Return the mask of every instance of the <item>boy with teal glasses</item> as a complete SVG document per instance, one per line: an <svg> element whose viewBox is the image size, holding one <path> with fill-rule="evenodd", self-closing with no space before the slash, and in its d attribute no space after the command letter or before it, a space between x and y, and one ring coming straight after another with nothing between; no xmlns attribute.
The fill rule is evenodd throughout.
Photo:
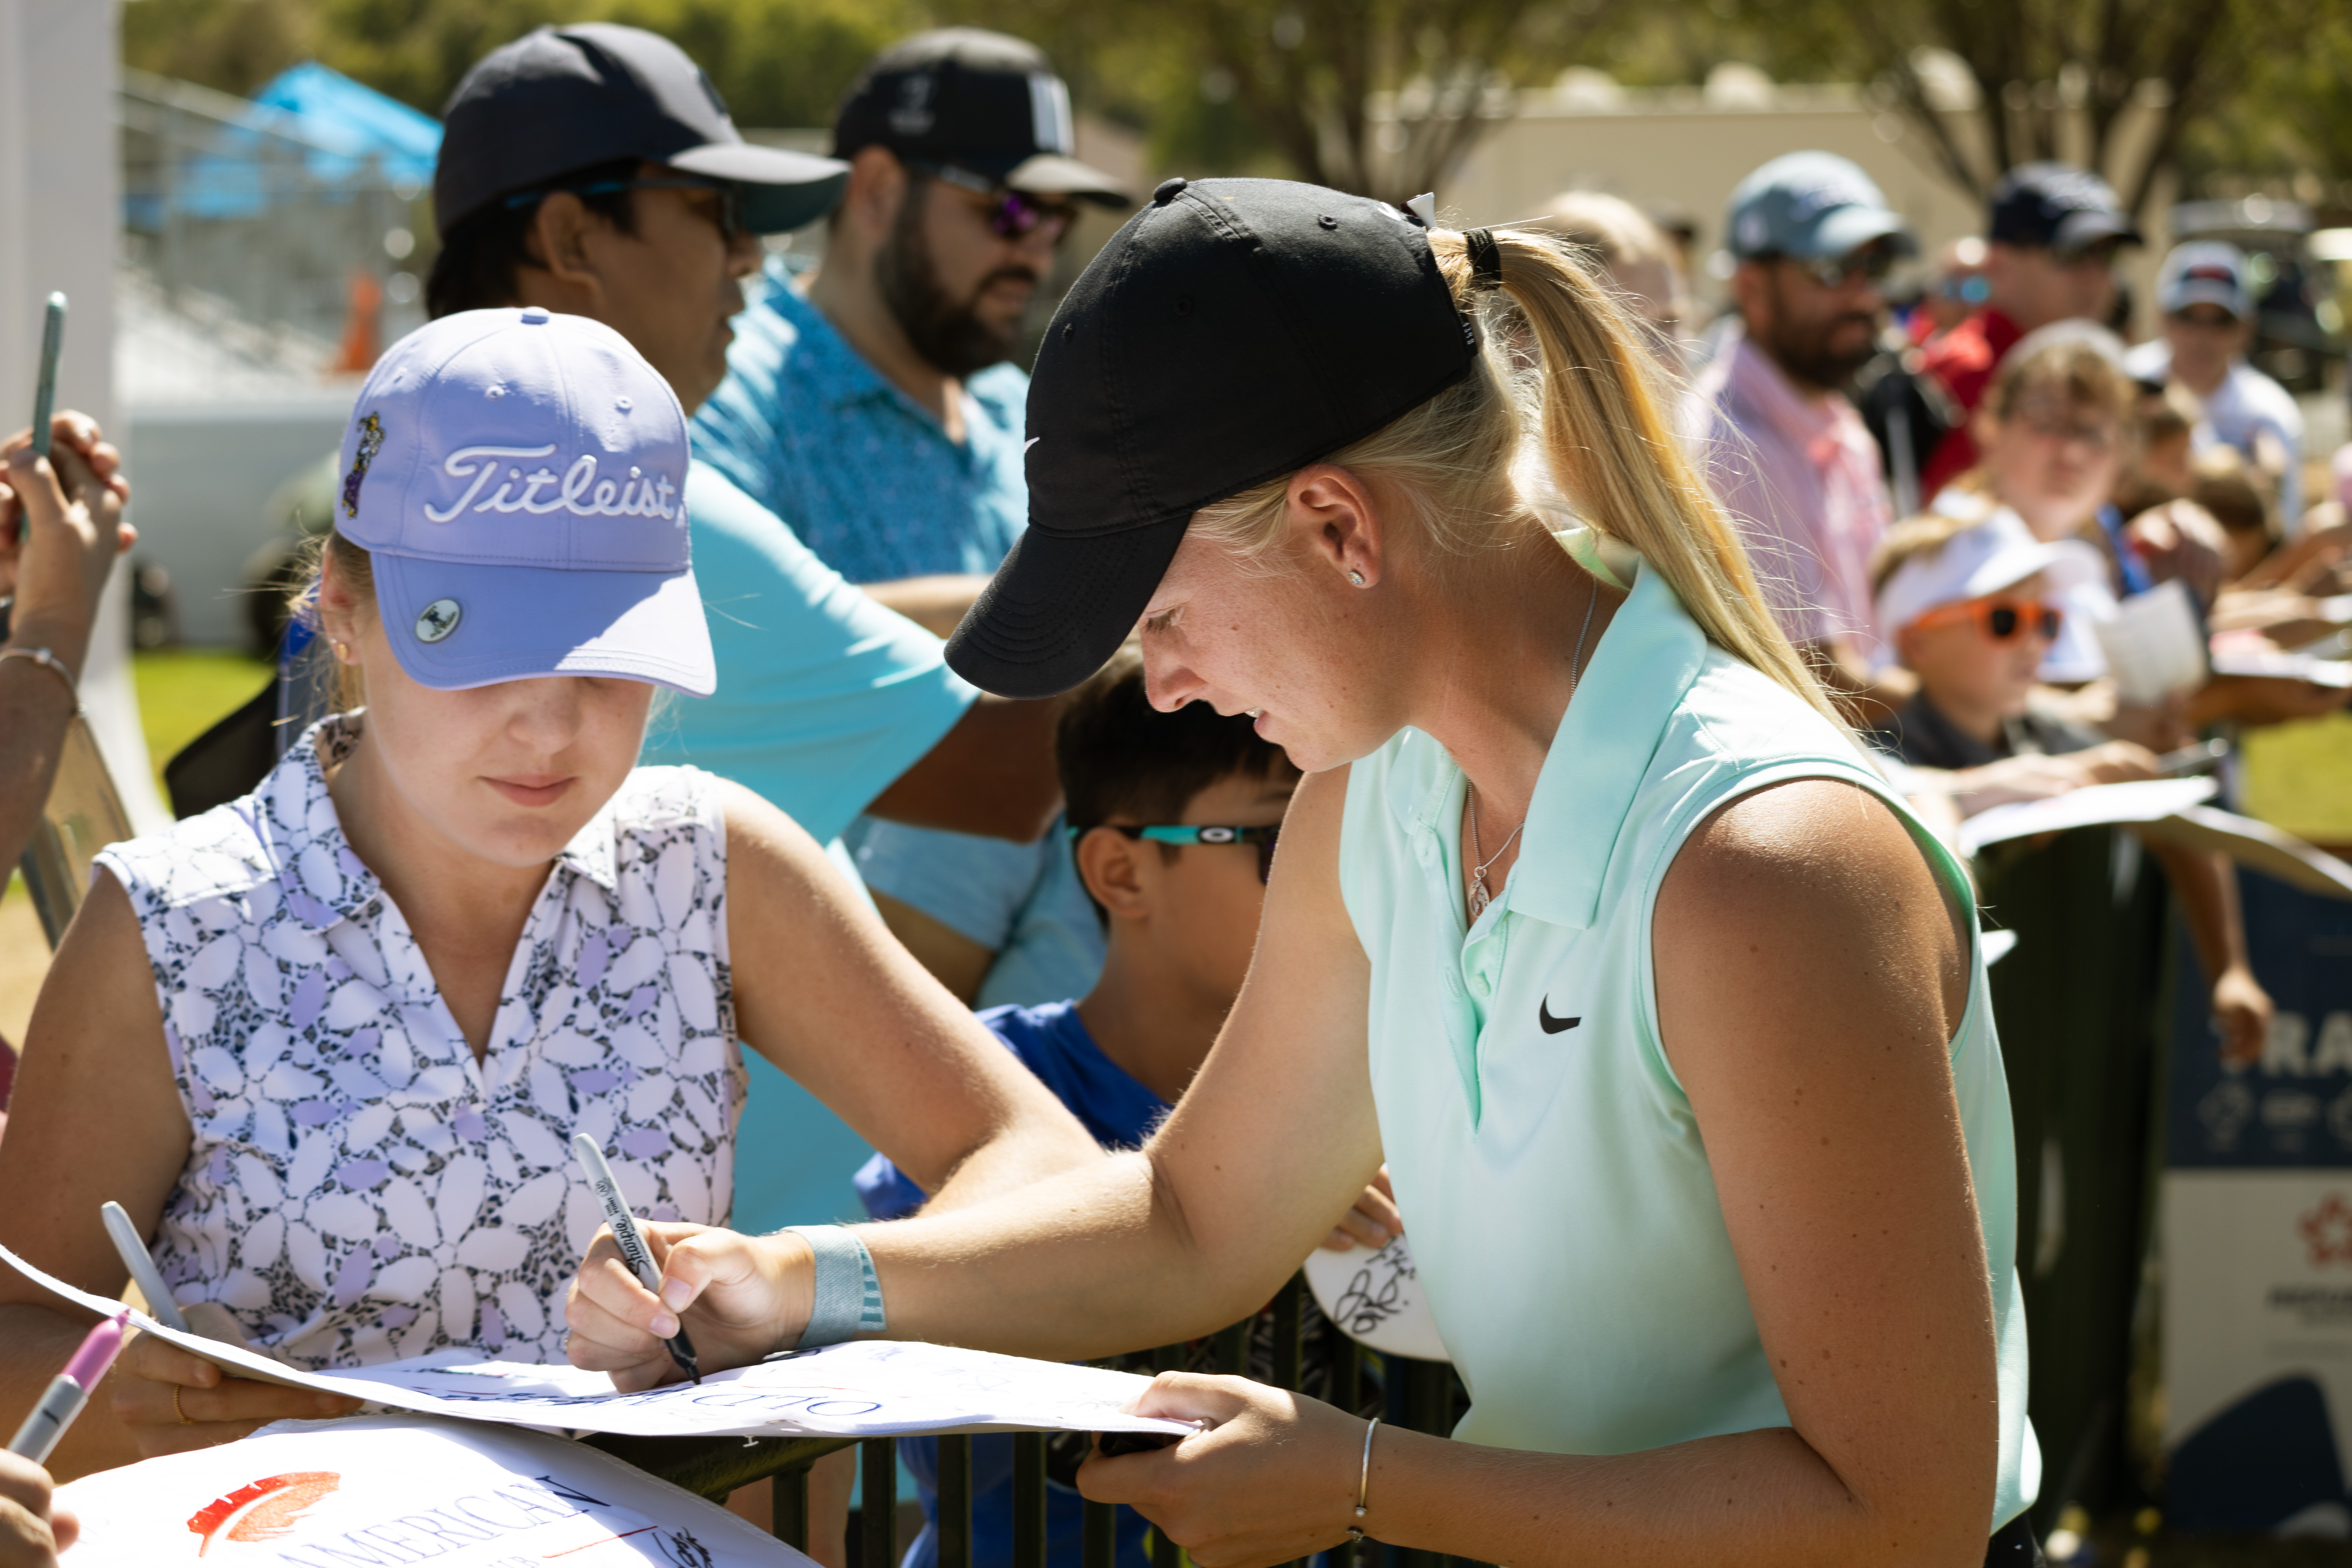
<svg viewBox="0 0 2352 1568"><path fill-rule="evenodd" d="M1247 715L1220 716L1203 702L1162 714L1147 700L1141 663L1130 645L1069 699L1058 725L1056 752L1077 870L1106 929L1108 949L1099 982L1082 998L1038 1006L995 1006L979 1016L1107 1147L1139 1147L1184 1089L1209 1052L1248 972L1280 824L1300 776L1279 748L1257 736ZM1001 1568L1011 1560L1011 1439L978 1438L972 1446L973 1568ZM926 1194L878 1153L856 1176L859 1195L875 1219L900 1218L922 1205ZM937 1559L936 1439L907 1439L900 1449L919 1484L928 1521L902 1568L932 1568ZM1325 1245L1381 1247L1401 1226L1384 1193L1368 1189ZM1047 1497L1047 1562L1057 1566L1079 1563L1080 1498L1057 1478ZM1147 1563L1144 1520L1119 1509L1118 1562L1125 1568Z"/></svg>

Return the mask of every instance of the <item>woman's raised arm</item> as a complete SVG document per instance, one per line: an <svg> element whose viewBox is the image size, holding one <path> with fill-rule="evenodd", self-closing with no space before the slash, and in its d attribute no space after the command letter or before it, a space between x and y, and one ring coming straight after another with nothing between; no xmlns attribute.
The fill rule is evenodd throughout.
<svg viewBox="0 0 2352 1568"><path fill-rule="evenodd" d="M1381 1150L1365 1058L1368 967L1339 897L1337 851L1345 770L1307 779L1288 811L1250 978L1218 1043L1170 1120L1143 1153L1107 1159L973 1207L863 1229L881 1280L891 1335L1064 1359L1135 1349L1217 1329L1255 1310L1320 1240L1379 1169ZM665 1308L630 1279L603 1238L584 1262L568 1309L574 1363L610 1371L624 1388L660 1382L669 1363L657 1336L674 1332L680 1310L708 1366L749 1359L796 1340L809 1310L808 1250L793 1235L755 1239L689 1226L648 1226L666 1262ZM886 966L909 990L929 983L901 958ZM738 973L754 961L738 945Z"/></svg>

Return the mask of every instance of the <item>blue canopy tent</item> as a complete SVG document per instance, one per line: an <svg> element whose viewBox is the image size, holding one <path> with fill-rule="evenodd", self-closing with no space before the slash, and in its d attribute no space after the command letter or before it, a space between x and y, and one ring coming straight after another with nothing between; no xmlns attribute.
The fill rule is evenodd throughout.
<svg viewBox="0 0 2352 1568"><path fill-rule="evenodd" d="M178 164L165 189L125 193L131 226L152 232L172 213L213 219L257 216L277 202L298 197L314 200L340 190L387 186L406 195L429 184L443 131L438 121L313 61L289 68L266 85L234 122L223 124L203 149Z"/></svg>

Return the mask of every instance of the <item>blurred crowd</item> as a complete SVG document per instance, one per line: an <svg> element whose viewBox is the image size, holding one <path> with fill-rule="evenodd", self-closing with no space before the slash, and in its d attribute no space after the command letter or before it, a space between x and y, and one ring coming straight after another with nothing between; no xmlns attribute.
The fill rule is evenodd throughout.
<svg viewBox="0 0 2352 1568"><path fill-rule="evenodd" d="M985 698L945 668L943 644L1021 537L1028 506L1020 331L1084 204L1125 211L1147 197L1075 157L1066 89L1034 47L971 28L921 35L874 59L844 99L829 160L744 145L691 60L651 34L593 24L537 32L488 56L452 100L435 197L445 242L426 291L433 314L529 309L604 322L661 375L692 425L685 497L718 689L657 708L643 760L696 764L778 807L843 873L842 921L877 918L892 937L1103 1145L1137 1143L1185 1090L1241 985L1295 769L1241 718L1154 710L1128 653L1067 703ZM1857 166L1825 153L1796 153L1757 168L1730 196L1728 306L1702 318L1684 244L1626 199L1571 192L1533 225L1569 245L1646 323L1657 375L1782 627L1926 820L1946 829L1992 805L2208 765L2200 737L2336 711L2347 691L2294 671L2292 657L2352 619L2352 464L2306 450L2296 401L2246 360L2255 316L2247 257L2225 243L2181 244L2158 269L2158 336L2134 345L2117 336L2116 255L2143 236L2095 174L2050 162L2009 171L1990 196L1981 234L1922 258L1908 225ZM0 676L0 862L22 853L54 773L107 565L131 540L116 454L87 419L11 440L1 566L16 606ZM899 1215L1014 1121L968 1125L904 1084L885 1096L780 1066L754 1059L733 1146L732 1223L748 1231L838 1217L856 1161L809 1162L835 1110L882 1152L855 1180L870 1213ZM2249 965L2228 864L2217 857L2159 847L2233 1056L2257 1050L2271 1006ZM151 1357L124 1373L173 1392L90 1420L76 1465L126 1462L206 1425L230 1437L284 1410L226 1401L216 1377ZM0 1563L48 1562L41 1484L0 1466ZM255 1338L351 1305L254 1267L242 1330ZM110 1292L121 1276L55 1218L7 1229L9 1244ZM1003 1560L1003 1476L976 1481L983 1562ZM1394 1215L1375 1186L1333 1241L1385 1242ZM521 1339L512 1307L446 1330L443 1343ZM175 1161L132 1211L152 1228L183 1211ZM830 218L814 263L763 250L761 237ZM44 995L35 1050L76 1030L73 997ZM410 1350L409 1319L356 1330L368 1354ZM312 595L295 632L351 664ZM1057 1552L1076 1538L1075 1494L1060 1489L1052 1520ZM828 1471L815 1502L839 1507L847 1476ZM253 771L222 799L282 790ZM46 1308L14 1296L0 1333ZM1140 1553L1140 1521L1123 1515L1120 1552ZM39 1082L47 1115L80 1115ZM12 1372L2 1404L34 1386Z"/></svg>

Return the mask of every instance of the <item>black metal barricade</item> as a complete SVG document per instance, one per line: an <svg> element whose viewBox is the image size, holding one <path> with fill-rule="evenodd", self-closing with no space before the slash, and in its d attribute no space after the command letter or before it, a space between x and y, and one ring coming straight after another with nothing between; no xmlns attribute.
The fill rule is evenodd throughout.
<svg viewBox="0 0 2352 1568"><path fill-rule="evenodd" d="M1293 1277L1265 1312L1193 1343L1167 1346L1106 1363L1138 1371L1192 1370L1258 1377L1287 1390L1309 1392L1344 1408L1380 1414L1385 1425L1442 1435L1450 1431L1468 1401L1450 1364L1385 1356L1362 1349L1321 1319L1301 1277ZM803 1550L809 1542L808 1469L815 1461L856 1441L845 1438L710 1439L638 1438L606 1436L589 1441L634 1465L715 1500L764 1479L772 1487L774 1534ZM854 1568L896 1568L897 1461L895 1438L859 1442L862 1487ZM1046 1555L1047 1434L1013 1434L1012 1568L1044 1568ZM971 1438L950 1436L939 1440L939 1568L971 1568L972 1554ZM1328 1568L1442 1568L1454 1561L1436 1552L1342 1545L1324 1556ZM1088 1501L1084 1510L1082 1568L1114 1568L1116 1509ZM1150 1537L1153 1568L1181 1568L1181 1550L1155 1531Z"/></svg>

